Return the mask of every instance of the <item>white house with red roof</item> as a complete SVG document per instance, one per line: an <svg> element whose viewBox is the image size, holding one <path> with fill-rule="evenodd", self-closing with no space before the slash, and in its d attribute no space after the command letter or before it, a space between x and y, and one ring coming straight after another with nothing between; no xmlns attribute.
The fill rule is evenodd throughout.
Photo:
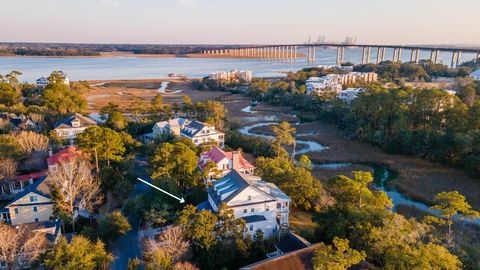
<svg viewBox="0 0 480 270"><path fill-rule="evenodd" d="M51 171L56 169L59 162L65 161L69 161L73 159L75 159L81 156L82 155L82 151L77 149L75 146L70 146L68 147L63 149L54 154L50 154L50 155L47 159L48 170Z"/></svg>
<svg viewBox="0 0 480 270"><path fill-rule="evenodd" d="M214 178L219 178L224 176L230 172L234 169L244 174L249 175L253 175L255 167L247 160L245 159L240 151L232 151L226 152L219 148L214 146L207 152L201 154L199 159L198 166L203 172L209 160L216 164L216 172L214 171L210 172L207 178L208 182Z"/></svg>

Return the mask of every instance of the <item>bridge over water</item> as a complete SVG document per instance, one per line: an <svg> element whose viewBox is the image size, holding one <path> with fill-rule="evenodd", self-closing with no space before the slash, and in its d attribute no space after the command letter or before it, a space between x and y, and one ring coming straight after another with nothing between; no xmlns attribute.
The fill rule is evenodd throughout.
<svg viewBox="0 0 480 270"><path fill-rule="evenodd" d="M462 53L476 53L476 59L480 59L480 47L443 46L425 45L392 45L370 44L355 44L328 42L321 43L268 45L240 46L236 48L209 50L202 51L203 54L218 55L229 57L261 58L296 61L298 54L298 49L302 48L307 50L306 57L309 62L315 62L316 50L323 48L337 48L337 56L336 60L337 64L341 64L345 62L345 48L363 48L362 60L362 64L372 63L372 51L377 50L374 53L376 64L386 60L386 48L394 49L390 59L394 62L400 62L403 52L410 53L410 62L418 63L420 60L421 51L430 51L430 61L434 63L438 63L440 53L451 53L451 67L457 67L461 60Z"/></svg>

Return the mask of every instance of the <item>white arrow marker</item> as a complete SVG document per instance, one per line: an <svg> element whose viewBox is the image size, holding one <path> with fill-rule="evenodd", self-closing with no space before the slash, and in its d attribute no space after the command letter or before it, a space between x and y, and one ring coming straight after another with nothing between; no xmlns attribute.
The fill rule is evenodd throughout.
<svg viewBox="0 0 480 270"><path fill-rule="evenodd" d="M170 193L165 191L158 187L140 178L138 178L138 180L158 190L178 200L179 200L180 203L185 203L185 201L183 197L181 198L179 198Z"/></svg>

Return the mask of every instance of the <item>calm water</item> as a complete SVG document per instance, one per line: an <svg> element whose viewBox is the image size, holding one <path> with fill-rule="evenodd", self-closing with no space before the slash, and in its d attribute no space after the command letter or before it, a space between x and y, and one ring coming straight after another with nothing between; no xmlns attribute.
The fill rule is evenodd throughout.
<svg viewBox="0 0 480 270"><path fill-rule="evenodd" d="M282 62L262 59L218 59L196 58L143 58L123 57L101 58L20 58L10 57L0 58L0 74L7 73L12 70L17 70L23 73L19 80L32 82L39 77L50 74L52 70L63 70L68 74L71 80L96 80L119 79L166 78L168 73L184 73L190 77L203 77L214 71L237 69L251 69L257 77L281 76L288 71L295 71L305 67L323 64L328 66L336 63L336 49L317 49L315 63L307 63L306 58L299 58L293 63L286 61ZM347 48L345 52L345 61L357 63L361 62L362 48ZM451 54L441 53L439 60L449 65ZM474 59L475 54L462 54L462 61ZM409 61L410 53L405 50L402 55L402 61ZM429 59L430 53L426 51L421 53L421 59ZM376 50L372 50L371 61L376 61ZM391 59L393 50L387 50L386 59Z"/></svg>

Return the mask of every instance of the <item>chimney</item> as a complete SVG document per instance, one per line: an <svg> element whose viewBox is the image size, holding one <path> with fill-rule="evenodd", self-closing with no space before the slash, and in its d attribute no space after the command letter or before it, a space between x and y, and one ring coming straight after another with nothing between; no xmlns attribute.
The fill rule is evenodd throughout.
<svg viewBox="0 0 480 270"><path fill-rule="evenodd" d="M233 151L232 154L232 167L235 171L236 170L240 169L240 161L241 153L238 151Z"/></svg>
<svg viewBox="0 0 480 270"><path fill-rule="evenodd" d="M49 148L48 151L49 158L50 157L54 154L53 153L52 148Z"/></svg>

